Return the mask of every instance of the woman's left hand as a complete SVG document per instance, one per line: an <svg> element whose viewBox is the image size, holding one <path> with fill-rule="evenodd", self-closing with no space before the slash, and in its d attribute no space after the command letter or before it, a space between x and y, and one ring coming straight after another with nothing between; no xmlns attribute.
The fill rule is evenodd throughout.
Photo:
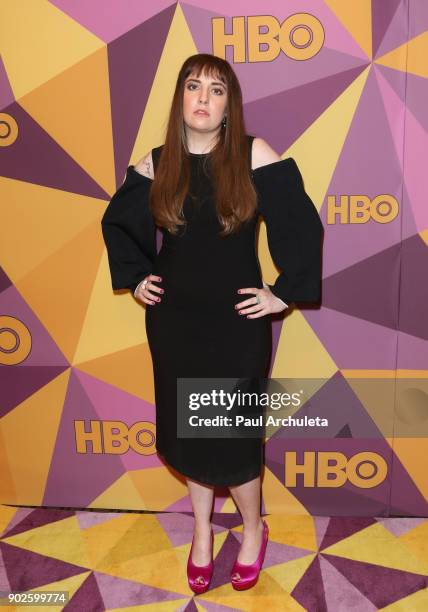
<svg viewBox="0 0 428 612"><path fill-rule="evenodd" d="M265 284L263 289L257 288L242 288L238 290L238 294L253 294L249 298L235 305L239 315L242 316L246 315L249 318L257 318L272 313L277 313L281 312L287 308L283 301L273 294L268 286ZM257 304L257 297L259 301Z"/></svg>

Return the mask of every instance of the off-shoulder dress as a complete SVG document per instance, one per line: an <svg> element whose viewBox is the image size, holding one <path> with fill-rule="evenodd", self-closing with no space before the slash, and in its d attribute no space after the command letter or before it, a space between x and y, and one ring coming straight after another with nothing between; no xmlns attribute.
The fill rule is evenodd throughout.
<svg viewBox="0 0 428 612"><path fill-rule="evenodd" d="M238 233L225 237L219 237L220 224L215 213L212 184L207 167L207 154L189 154L191 166L191 184L182 210L187 221L186 230L174 236L162 227L163 241L158 253L156 246L156 227L148 203L152 180L129 166L123 183L113 196L102 218L102 231L107 250L113 289L129 288L132 292L149 272L160 276L163 282L155 283L164 289L160 302L146 306L145 322L148 342L152 357L156 408L156 450L169 465L185 476L209 485L230 486L242 484L260 475L263 463L263 441L260 437L192 438L177 436L177 378L228 378L267 377L272 352L271 315L250 319L236 312L235 305L251 296L236 293L239 288L250 287L263 288L263 282L256 250L256 228L260 214L266 222L269 251L280 273L273 285L269 285L271 291L288 305L293 302L319 302L321 294L321 247L323 228L318 212L305 190L300 172L294 158L287 158L251 170L251 152L254 136L248 135L249 143L249 171L257 193L257 210L252 220L242 226ZM163 145L152 150L155 173Z"/></svg>

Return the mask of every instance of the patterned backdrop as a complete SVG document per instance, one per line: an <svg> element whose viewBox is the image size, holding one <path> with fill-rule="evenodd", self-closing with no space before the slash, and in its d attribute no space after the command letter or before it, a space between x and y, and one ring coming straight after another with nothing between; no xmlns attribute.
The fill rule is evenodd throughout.
<svg viewBox="0 0 428 612"><path fill-rule="evenodd" d="M424 0L377 0L225 1L59 0L3 1L0 25L0 257L0 406L1 502L11 504L127 509L191 510L184 480L177 477L157 456L152 364L144 326L145 308L127 291L112 291L100 220L108 202L124 178L126 167L162 141L178 70L188 56L202 51L225 57L235 69L242 87L247 132L266 139L283 157L295 157L325 227L322 308L295 308L285 316L272 317L274 349L270 377L323 381L295 416L322 415L331 421L327 432L296 436L282 426L265 441L264 510L314 515L427 516L428 392L428 327L427 323L428 211L427 133L428 127L428 3ZM265 227L261 222L258 243L264 281L273 282L277 274L267 247ZM218 491L217 512L234 509L226 491Z"/></svg>

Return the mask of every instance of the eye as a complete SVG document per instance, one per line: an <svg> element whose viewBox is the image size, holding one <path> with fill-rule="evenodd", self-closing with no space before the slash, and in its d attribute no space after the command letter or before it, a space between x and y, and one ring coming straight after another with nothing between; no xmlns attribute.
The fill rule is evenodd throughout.
<svg viewBox="0 0 428 612"><path fill-rule="evenodd" d="M187 88L188 89L189 89L193 86L197 87L196 86L196 84L194 83L188 83Z"/></svg>
<svg viewBox="0 0 428 612"><path fill-rule="evenodd" d="M220 92L220 95L223 95L223 90L220 88L215 88L214 91L216 91Z"/></svg>

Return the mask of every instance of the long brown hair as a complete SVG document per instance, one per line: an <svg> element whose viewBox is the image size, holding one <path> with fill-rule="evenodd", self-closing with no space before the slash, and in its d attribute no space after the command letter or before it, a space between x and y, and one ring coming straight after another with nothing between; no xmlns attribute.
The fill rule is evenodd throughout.
<svg viewBox="0 0 428 612"><path fill-rule="evenodd" d="M165 140L151 187L149 205L157 226L164 227L171 233L176 234L180 226L186 223L183 214L183 204L190 185L190 164L184 127L183 108L184 84L189 75L194 73L197 78L201 72L226 84L227 90L227 117L226 126L221 127L216 144L204 161L208 163L212 177L217 215L222 228L220 235L225 236L236 231L242 223L252 218L256 208L257 197L249 172L249 144L244 124L241 87L235 73L227 61L210 54L195 54L186 59L179 72L168 121Z"/></svg>

